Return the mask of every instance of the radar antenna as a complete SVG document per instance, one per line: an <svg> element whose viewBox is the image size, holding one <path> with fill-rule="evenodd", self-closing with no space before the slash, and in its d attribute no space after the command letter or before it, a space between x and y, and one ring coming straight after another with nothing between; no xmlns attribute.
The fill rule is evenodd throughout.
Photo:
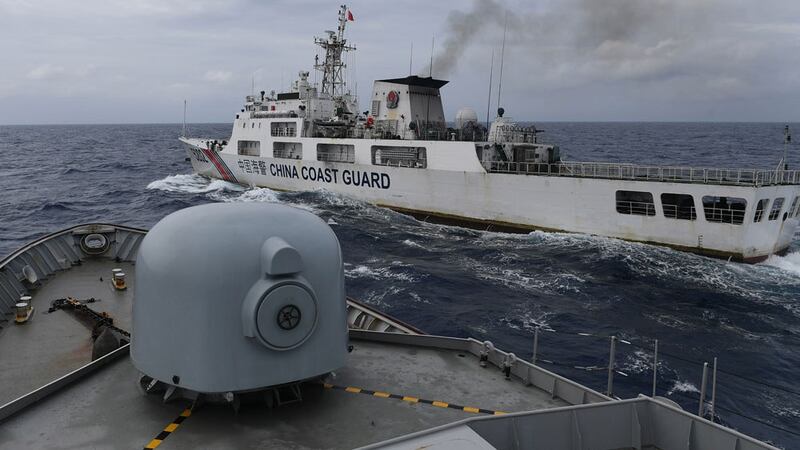
<svg viewBox="0 0 800 450"><path fill-rule="evenodd" d="M346 82L343 76L343 70L346 66L342 59L342 52L356 50L355 46L351 46L347 45L344 35L347 21L352 20L352 15L345 5L341 5L338 16L339 23L337 32L327 31L328 36L324 38L315 37L315 43L325 50L325 60L320 64L317 59L314 66L315 69L322 71L322 78L321 93L326 94L333 98L344 96L346 88Z"/></svg>

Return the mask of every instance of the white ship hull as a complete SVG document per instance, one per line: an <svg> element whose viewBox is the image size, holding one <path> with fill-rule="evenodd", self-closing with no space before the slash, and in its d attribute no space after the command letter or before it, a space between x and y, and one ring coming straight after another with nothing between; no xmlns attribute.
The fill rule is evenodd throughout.
<svg viewBox="0 0 800 450"><path fill-rule="evenodd" d="M316 143L347 143L356 147L356 163L316 162L316 155L304 154L302 159L269 158L209 150L201 139L184 139L194 170L199 174L243 184L287 191L307 191L321 188L434 221L446 221L491 230L516 231L544 230L583 233L663 245L713 256L748 262L757 262L787 250L799 220L791 214L789 203L800 193L798 185L739 186L537 175L487 173L476 159L470 162L467 154L461 152L461 170L437 170L433 160L427 169L380 166L358 162L368 158L369 147L381 140L297 138L308 149L313 149ZM709 222L703 215L702 196L721 196L744 199L748 202L742 224ZM620 190L652 192L657 213L653 216L621 214L616 211L615 193ZM692 194L698 207L696 220L683 220L665 217L660 200L662 193ZM754 222L755 204L762 198L774 199L781 197L787 199L777 219ZM438 142L436 151L432 151L429 141L429 158L433 159L437 153L451 162L460 142Z"/></svg>

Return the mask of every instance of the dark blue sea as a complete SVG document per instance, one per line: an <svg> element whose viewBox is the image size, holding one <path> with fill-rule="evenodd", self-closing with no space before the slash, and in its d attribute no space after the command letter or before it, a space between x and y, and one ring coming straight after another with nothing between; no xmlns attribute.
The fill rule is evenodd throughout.
<svg viewBox="0 0 800 450"><path fill-rule="evenodd" d="M660 340L660 364L656 392L697 413L702 362L718 357L717 417L722 423L786 448L800 448L800 283L800 240L796 240L788 255L754 265L731 263L657 247L586 235L534 233L523 235L484 232L422 223L404 215L324 191L291 194L239 186L194 175L177 140L180 125L93 125L89 126L1 126L0 135L0 258L38 236L81 223L95 221L150 227L167 214L186 207L211 202L277 202L304 208L339 223L333 226L344 250L348 294L431 333L486 339L525 358L531 357L534 328L541 327L539 357L544 367L604 392L608 372L574 367L608 366L609 335L619 336L614 394L624 398L651 392L653 339ZM567 159L698 166L775 168L783 152L783 123L544 123L544 140L559 144ZM231 124L191 125L192 135L227 139ZM791 167L800 167L800 151L794 146L788 159Z"/></svg>

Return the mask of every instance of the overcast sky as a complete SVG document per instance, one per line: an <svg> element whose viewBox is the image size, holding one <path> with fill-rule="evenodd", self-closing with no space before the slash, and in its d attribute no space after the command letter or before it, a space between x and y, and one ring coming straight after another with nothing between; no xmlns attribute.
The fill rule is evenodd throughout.
<svg viewBox="0 0 800 450"><path fill-rule="evenodd" d="M347 38L358 47L347 71L361 98L368 98L373 79L403 76L409 72L409 45L414 44L413 72L427 71L432 35L437 45L433 74L451 81L443 90L445 110L450 121L459 107L470 106L485 118L491 53L496 51L492 111L495 107L503 24L508 19L501 105L518 120L796 121L800 115L800 0L548 0L392 1L360 0L349 2L356 21L348 24ZM77 123L180 123L184 99L188 99L191 122L230 122L255 78L257 91L286 88L299 70L310 70L316 50L312 37L335 27L338 2L303 0L0 0L0 124Z"/></svg>

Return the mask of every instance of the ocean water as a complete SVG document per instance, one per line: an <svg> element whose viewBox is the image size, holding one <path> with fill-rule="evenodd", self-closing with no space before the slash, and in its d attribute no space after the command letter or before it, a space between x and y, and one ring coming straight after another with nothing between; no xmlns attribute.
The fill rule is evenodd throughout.
<svg viewBox="0 0 800 450"><path fill-rule="evenodd" d="M541 327L539 358L545 367L604 392L606 385L610 334L618 337L614 394L624 398L651 392L653 339L658 339L660 351L657 392L696 413L703 362L718 357L717 415L720 422L785 448L800 448L800 403L800 297L800 240L796 240L788 254L754 266L730 263L658 247L584 235L534 232L528 235L493 233L422 223L404 215L322 190L302 193L283 193L261 188L249 188L193 175L177 138L180 125L89 125L85 126L0 126L0 258L38 236L80 223L98 221L148 227L175 210L209 202L277 202L304 208L339 224L333 227L343 246L348 294L433 334L443 334L487 339L523 358L531 358L534 329ZM567 159L695 166L775 168L783 152L783 124L635 123L543 123L544 140L559 144ZM228 138L230 124L191 125L192 135ZM795 149L788 160L793 168L800 165Z"/></svg>

